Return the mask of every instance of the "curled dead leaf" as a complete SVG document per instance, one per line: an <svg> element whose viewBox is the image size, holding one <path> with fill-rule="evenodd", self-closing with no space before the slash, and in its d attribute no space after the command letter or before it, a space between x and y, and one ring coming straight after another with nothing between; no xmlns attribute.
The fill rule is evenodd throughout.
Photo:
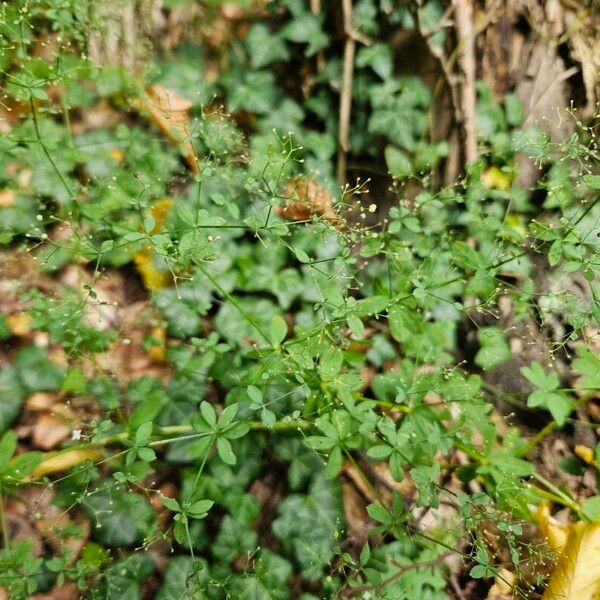
<svg viewBox="0 0 600 600"><path fill-rule="evenodd" d="M136 109L149 116L151 120L169 140L180 146L185 160L193 173L200 173L199 165L192 142L189 138L190 132L190 124L189 111L193 105L191 101L181 97L175 92L167 89L160 85L152 85L147 87L142 97L133 103Z"/></svg>
<svg viewBox="0 0 600 600"><path fill-rule="evenodd" d="M100 459L101 453L97 450L89 449L72 449L65 451L61 451L50 455L41 461L32 473L32 478L39 478L50 475L67 471L73 467L83 463L87 460L95 461Z"/></svg>
<svg viewBox="0 0 600 600"><path fill-rule="evenodd" d="M333 199L331 193L321 185L309 177L300 176L290 179L283 190L283 196L288 200L284 206L277 207L276 214L292 221L309 221L313 215L335 226L340 226L340 221L333 208Z"/></svg>

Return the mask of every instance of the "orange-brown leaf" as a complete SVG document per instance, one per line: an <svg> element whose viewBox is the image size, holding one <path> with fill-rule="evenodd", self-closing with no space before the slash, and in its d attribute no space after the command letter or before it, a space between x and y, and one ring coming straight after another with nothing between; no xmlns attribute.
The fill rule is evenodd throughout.
<svg viewBox="0 0 600 600"><path fill-rule="evenodd" d="M195 174L200 172L199 164L194 149L193 144L189 138L190 132L190 124L189 111L193 104L190 100L181 97L175 92L167 89L160 85L152 85L147 87L142 98L133 103L143 113L148 114L150 118L170 141L180 146L185 160L190 168Z"/></svg>

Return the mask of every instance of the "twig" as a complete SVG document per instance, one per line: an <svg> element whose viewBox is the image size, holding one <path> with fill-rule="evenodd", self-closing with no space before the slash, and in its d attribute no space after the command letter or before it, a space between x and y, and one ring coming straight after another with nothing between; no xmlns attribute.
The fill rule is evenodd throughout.
<svg viewBox="0 0 600 600"><path fill-rule="evenodd" d="M475 47L475 32L473 26L473 5L472 0L452 0L455 8L455 16L459 47L460 51L459 62L463 75L463 80L461 88L462 110L464 133L464 147L465 161L469 163L474 161L478 156L477 139L476 98L476 70Z"/></svg>
<svg viewBox="0 0 600 600"><path fill-rule="evenodd" d="M346 185L347 154L349 150L349 131L351 111L353 81L354 63L356 48L356 37L352 33L352 0L342 0L342 4L344 24L344 30L346 37L344 52L343 72L342 85L340 93L339 120L339 142L337 164L337 175L340 186Z"/></svg>
<svg viewBox="0 0 600 600"><path fill-rule="evenodd" d="M415 569L421 569L432 568L440 564L449 556L453 554L453 551L448 551L431 560L415 563L409 565L403 566L395 561L391 561L399 567L398 571L384 580L379 585L367 585L354 588L346 588L340 592L340 597L352 597L357 596L365 592L372 591L379 592L399 578L408 572Z"/></svg>
<svg viewBox="0 0 600 600"><path fill-rule="evenodd" d="M310 9L313 14L317 16L321 15L322 9L322 4L321 0L310 0ZM318 50L316 57L316 62L317 72L320 72L324 68L325 64L325 58L323 50Z"/></svg>

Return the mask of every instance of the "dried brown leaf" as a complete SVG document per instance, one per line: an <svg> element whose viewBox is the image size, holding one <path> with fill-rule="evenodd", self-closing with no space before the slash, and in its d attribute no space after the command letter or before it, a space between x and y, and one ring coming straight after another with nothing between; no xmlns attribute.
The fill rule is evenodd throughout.
<svg viewBox="0 0 600 600"><path fill-rule="evenodd" d="M313 215L339 227L340 221L333 208L333 199L331 193L325 188L309 177L294 177L288 182L283 191L283 195L287 200L286 204L276 209L278 215L293 221L309 221Z"/></svg>
<svg viewBox="0 0 600 600"><path fill-rule="evenodd" d="M186 163L195 174L200 172L199 165L192 142L189 138L190 132L190 124L189 111L193 104L190 100L181 97L175 92L167 89L160 85L156 84L147 87L142 98L134 102L134 106L143 113L149 115L151 120L169 140L180 146Z"/></svg>

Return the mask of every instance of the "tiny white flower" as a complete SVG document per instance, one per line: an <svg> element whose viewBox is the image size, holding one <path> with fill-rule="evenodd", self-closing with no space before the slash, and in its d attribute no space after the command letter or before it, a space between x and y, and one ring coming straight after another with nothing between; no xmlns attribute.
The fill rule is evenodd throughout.
<svg viewBox="0 0 600 600"><path fill-rule="evenodd" d="M81 430L77 429L72 431L71 438L72 441L79 441L81 440L82 432Z"/></svg>

